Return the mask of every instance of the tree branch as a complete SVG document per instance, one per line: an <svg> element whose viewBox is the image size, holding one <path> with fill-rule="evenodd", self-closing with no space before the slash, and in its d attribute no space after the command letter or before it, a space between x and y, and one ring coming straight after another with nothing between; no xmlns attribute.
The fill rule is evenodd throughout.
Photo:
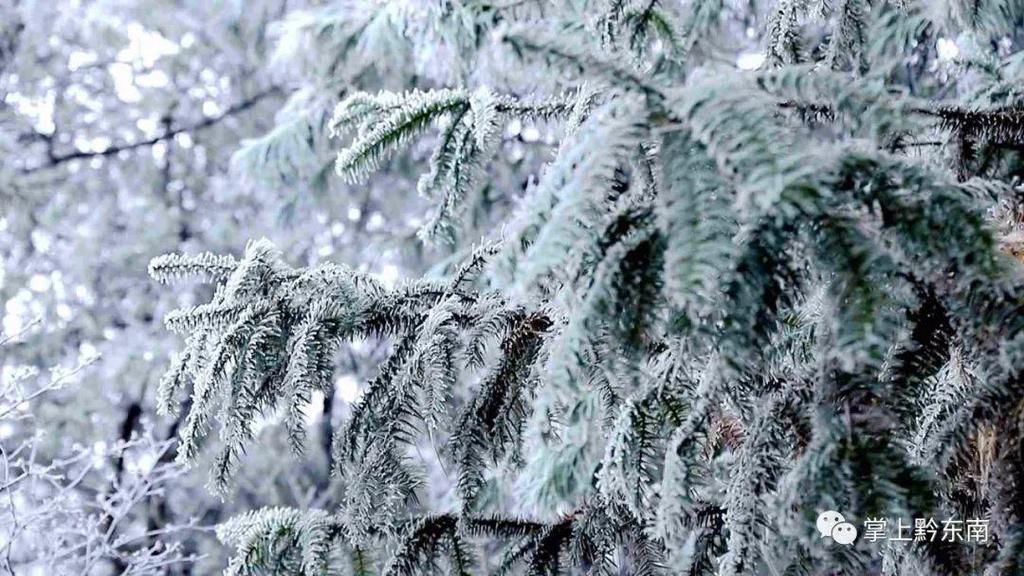
<svg viewBox="0 0 1024 576"><path fill-rule="evenodd" d="M101 151L76 151L65 154L51 154L48 163L33 168L22 170L22 174L31 174L36 172L53 168L70 161L80 159L113 156L123 152L151 146L163 141L173 138L179 134L195 132L215 125L228 118L245 111L251 108L266 98L281 93L281 88L274 86L226 109L223 113L217 116L206 118L196 123L167 130L158 136L136 142L126 143L108 147Z"/></svg>

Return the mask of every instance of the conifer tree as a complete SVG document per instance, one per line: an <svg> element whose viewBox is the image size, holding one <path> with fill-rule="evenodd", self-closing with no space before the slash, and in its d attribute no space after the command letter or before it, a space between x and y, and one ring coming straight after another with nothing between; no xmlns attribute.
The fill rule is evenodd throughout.
<svg viewBox="0 0 1024 576"><path fill-rule="evenodd" d="M345 340L372 339L388 343L390 354L332 440L339 505L324 510L255 510L222 526L221 538L237 552L227 573L480 574L1024 574L1024 382L1024 279L1017 251L1024 116L1020 94L1022 5L1015 2L755 2L741 9L710 0L685 3L580 0L568 2L443 2L418 9L344 1L303 15L292 28L323 80L351 81L323 129L333 139L336 177L357 185L419 162L419 192L434 206L420 236L439 253L451 254L434 275L390 286L341 262L296 267L269 241L254 240L238 255L167 255L152 260L150 274L163 283L193 276L217 286L211 301L167 315L166 325L185 341L161 388L167 411L191 395L177 457L189 464L206 448L215 453L210 485L225 493L261 416L282 414L293 449L303 449L303 409L315 392L333 386L334 353ZM823 510L840 510L849 518L983 518L991 529L987 542L860 542L848 548L819 538L814 519ZM510 127L529 124L551 133L551 155L524 190L499 190L508 201L495 207L487 190L507 168ZM415 54L447 59L449 74L426 80L388 75L388 56ZM730 60L754 41L765 58L756 70L738 70Z"/></svg>

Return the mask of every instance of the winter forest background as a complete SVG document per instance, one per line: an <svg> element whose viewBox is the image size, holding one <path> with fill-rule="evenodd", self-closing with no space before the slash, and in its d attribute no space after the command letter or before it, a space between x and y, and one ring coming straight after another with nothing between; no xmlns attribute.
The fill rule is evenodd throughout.
<svg viewBox="0 0 1024 576"><path fill-rule="evenodd" d="M410 0L0 1L0 573L11 574L799 574L1024 575L1024 277L1018 257L1024 252L1024 4L1015 0ZM893 542L891 524L926 519L985 522L986 539L916 538ZM824 510L840 510L862 534L851 546L820 537L814 520ZM889 520L887 538L868 538L868 520Z"/></svg>

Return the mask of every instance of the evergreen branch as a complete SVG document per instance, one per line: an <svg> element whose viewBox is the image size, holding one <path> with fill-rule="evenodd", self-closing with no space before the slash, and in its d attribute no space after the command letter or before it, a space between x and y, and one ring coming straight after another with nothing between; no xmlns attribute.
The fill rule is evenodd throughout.
<svg viewBox="0 0 1024 576"><path fill-rule="evenodd" d="M1015 107L988 109L969 109L953 106L940 106L933 109L917 109L919 113L938 118L941 128L959 133L962 137L974 140L983 140L1004 145L1024 145L1024 111Z"/></svg>
<svg viewBox="0 0 1024 576"><path fill-rule="evenodd" d="M185 277L198 277L209 283L217 283L226 280L236 268L237 262L234 257L227 255L217 255L207 252L191 256L176 254L168 254L154 258L149 265L149 275L155 280L164 284L169 284Z"/></svg>

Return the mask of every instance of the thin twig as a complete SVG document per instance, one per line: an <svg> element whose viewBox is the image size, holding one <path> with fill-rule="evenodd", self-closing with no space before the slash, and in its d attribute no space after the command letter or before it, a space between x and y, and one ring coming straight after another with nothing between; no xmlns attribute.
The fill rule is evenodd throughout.
<svg viewBox="0 0 1024 576"><path fill-rule="evenodd" d="M56 167L67 162L80 159L113 156L122 152L152 146L163 141L173 138L179 134L195 132L213 126L228 118L251 108L265 98L280 93L280 88L275 86L257 94L237 104L230 107L218 116L207 118L193 124L168 130L158 136L136 142L126 143L108 147L100 151L75 151L70 153L51 155L49 162L34 168L23 169L21 174L31 174Z"/></svg>

